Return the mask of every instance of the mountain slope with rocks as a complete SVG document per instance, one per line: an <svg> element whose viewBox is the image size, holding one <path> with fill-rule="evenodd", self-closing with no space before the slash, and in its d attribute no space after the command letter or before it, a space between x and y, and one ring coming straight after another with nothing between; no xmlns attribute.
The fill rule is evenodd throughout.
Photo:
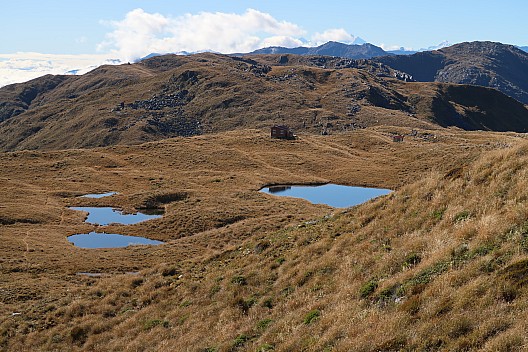
<svg viewBox="0 0 528 352"><path fill-rule="evenodd" d="M442 82L477 85L494 88L518 100L524 104L528 104L528 53L514 46L491 42L469 42L459 44L433 51L417 53L413 55L402 55L378 58L374 60L390 66L395 69L409 73L416 80L426 82Z"/></svg>
<svg viewBox="0 0 528 352"><path fill-rule="evenodd" d="M474 86L452 86L448 84L410 82L410 76L381 63L324 56L272 55L255 55L242 58L207 53L187 56L167 55L150 58L139 63L116 66L102 66L82 76L47 76L23 83L0 88L0 150L86 148L119 144L134 144L179 136L189 136L247 128L267 129L274 124L287 124L298 133L329 134L377 125L405 126L411 128L433 128L454 126L469 130L528 131L528 110L521 104L496 91Z"/></svg>

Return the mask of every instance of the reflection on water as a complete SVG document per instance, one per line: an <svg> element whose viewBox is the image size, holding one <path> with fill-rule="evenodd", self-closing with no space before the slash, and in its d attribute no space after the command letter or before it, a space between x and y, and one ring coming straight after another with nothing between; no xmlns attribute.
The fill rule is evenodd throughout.
<svg viewBox="0 0 528 352"><path fill-rule="evenodd" d="M129 225L153 219L160 218L162 215L148 215L143 213L127 214L123 214L122 211L109 207L70 207L70 209L75 210L81 211L88 212L88 216L86 220L87 223L102 225L108 225L114 223Z"/></svg>
<svg viewBox="0 0 528 352"><path fill-rule="evenodd" d="M75 274L80 276L97 277L102 277L103 275L103 273L99 273L83 272L78 272Z"/></svg>
<svg viewBox="0 0 528 352"><path fill-rule="evenodd" d="M109 193L93 194L87 194L80 197L85 198L92 198L97 199L105 197L108 197L117 194L117 192L107 192Z"/></svg>
<svg viewBox="0 0 528 352"><path fill-rule="evenodd" d="M340 208L354 206L365 202L373 198L390 193L392 190L384 189L337 185L335 184L326 184L318 186L272 186L262 189L261 192L283 196L287 196L305 199L315 204L325 204L334 207Z"/></svg>
<svg viewBox="0 0 528 352"><path fill-rule="evenodd" d="M147 215L157 215L161 216L162 215L166 212L165 211L163 208L143 208L142 210L141 208L141 213Z"/></svg>
<svg viewBox="0 0 528 352"><path fill-rule="evenodd" d="M268 192L273 194L283 192L288 190L291 189L291 186L272 186L268 187Z"/></svg>
<svg viewBox="0 0 528 352"><path fill-rule="evenodd" d="M68 237L68 240L76 246L82 248L112 248L125 247L133 245L156 245L163 244L163 242L149 239L141 237L101 233L91 232L87 234L76 234Z"/></svg>

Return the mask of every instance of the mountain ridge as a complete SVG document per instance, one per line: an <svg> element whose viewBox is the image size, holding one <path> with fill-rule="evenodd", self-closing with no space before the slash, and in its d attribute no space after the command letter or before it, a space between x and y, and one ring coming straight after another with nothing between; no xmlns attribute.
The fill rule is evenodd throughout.
<svg viewBox="0 0 528 352"><path fill-rule="evenodd" d="M391 54L381 48L369 43L365 43L360 45L356 44L346 44L334 41L330 41L326 43L315 47L298 47L294 48L278 47L270 47L256 50L246 54L238 54L244 56L248 55L271 54L285 54L308 55L317 55L334 56L355 59L368 59L374 57L382 56Z"/></svg>
<svg viewBox="0 0 528 352"><path fill-rule="evenodd" d="M452 86L447 83L405 83L410 77L381 63L324 56L272 55L255 55L242 58L208 53L186 56L169 55L153 57L136 64L100 67L82 76L51 76L0 89L0 100L4 102L0 114L0 150L86 148L120 144L135 144L179 136L189 136L247 128L267 129L274 124L288 124L299 133L326 134L384 124L414 128L434 128L454 126L470 130L474 129L524 132L528 130L528 111L525 106L497 91L475 86ZM29 104L24 102L26 91L35 95Z"/></svg>
<svg viewBox="0 0 528 352"><path fill-rule="evenodd" d="M384 57L372 59L376 62L383 63L401 71L409 73L416 80L426 82L444 82L485 86L497 89L523 103L528 105L528 54L515 46L492 42L466 42L433 51L416 53L412 55Z"/></svg>

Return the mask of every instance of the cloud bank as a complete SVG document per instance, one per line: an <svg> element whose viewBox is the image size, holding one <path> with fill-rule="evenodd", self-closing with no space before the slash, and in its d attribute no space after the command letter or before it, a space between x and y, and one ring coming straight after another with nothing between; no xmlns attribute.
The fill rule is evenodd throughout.
<svg viewBox="0 0 528 352"><path fill-rule="evenodd" d="M0 87L14 83L24 82L47 74L83 74L103 64L112 64L117 62L108 58L108 55L66 55L48 54L21 52L23 53L5 54L0 54Z"/></svg>
<svg viewBox="0 0 528 352"><path fill-rule="evenodd" d="M329 41L362 44L362 40L350 34L345 30L336 28L317 33L310 34L297 24L277 19L271 15L251 8L242 13L203 12L196 14L188 14L177 17L171 17L156 13L148 13L141 9L136 9L127 13L122 20L101 22L110 28L104 39L98 46L99 55L56 55L32 53L0 54L0 87L8 84L26 81L47 74L82 74L104 63L114 64L120 62L112 59L119 59L123 62L133 61L152 53L174 53L210 51L224 53L248 52L261 48L273 46L294 47L319 45ZM77 41L81 43L87 40L80 36Z"/></svg>
<svg viewBox="0 0 528 352"><path fill-rule="evenodd" d="M316 46L321 45L330 41L335 41L347 44L352 44L358 41L362 41L361 39L354 36L349 33L343 29L329 29L324 32L320 33L315 33L312 37L312 41Z"/></svg>
<svg viewBox="0 0 528 352"><path fill-rule="evenodd" d="M275 46L294 47L304 45L319 45L331 40L352 43L356 38L342 29L331 29L321 33L315 33L310 40L301 39L307 34L305 30L293 23L276 19L269 14L251 8L241 14L204 12L197 14L188 14L174 18L169 17L156 13L148 13L141 9L135 9L127 14L122 21L105 22L114 29L106 35L106 40L97 47L101 51L109 51L125 60L135 60L150 53L189 52L211 51L225 53L248 52L264 47Z"/></svg>

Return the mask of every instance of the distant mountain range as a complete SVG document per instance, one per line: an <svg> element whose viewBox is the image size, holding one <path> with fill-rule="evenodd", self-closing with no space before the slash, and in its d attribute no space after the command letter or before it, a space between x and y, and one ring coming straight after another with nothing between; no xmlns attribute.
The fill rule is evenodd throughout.
<svg viewBox="0 0 528 352"><path fill-rule="evenodd" d="M395 69L410 74L415 80L425 82L446 82L460 84L469 84L494 88L528 105L528 53L514 46L491 42L471 42L469 43L462 43L438 50L416 53L412 55L398 55L379 57L372 60L388 65Z"/></svg>
<svg viewBox="0 0 528 352"><path fill-rule="evenodd" d="M375 57L390 55L381 48L371 44L365 43L360 45L356 44L347 44L331 41L316 47L299 47L295 48L275 47L270 47L256 50L248 54L250 55L273 54L288 54L321 56L333 56L354 59L367 59Z"/></svg>
<svg viewBox="0 0 528 352"><path fill-rule="evenodd" d="M404 49L389 51L385 51L381 48L368 43L360 45L354 44L350 45L337 42L329 42L317 47L300 47L294 48L272 47L256 50L246 55L281 54L341 57L351 59L371 59L385 64L397 70L410 74L416 81L431 82L443 82L478 85L497 89L521 102L528 104L528 47L518 47L490 42L479 42L465 43L449 46L449 42L445 41L436 46L430 47L428 51L409 51Z"/></svg>
<svg viewBox="0 0 528 352"><path fill-rule="evenodd" d="M388 53L396 55L411 55L419 52L436 50L453 45L447 41L443 41L437 45L431 46L417 50L408 50L403 47L397 50L391 50L387 51Z"/></svg>
<svg viewBox="0 0 528 352"><path fill-rule="evenodd" d="M399 49L386 51L382 48L366 42L362 38L357 38L352 44L348 44L332 41L326 43L315 47L306 47L304 46L291 48L276 46L263 48L247 53L235 53L230 55L237 56L274 54L285 54L304 55L321 56L319 55L340 57L352 59L368 59L376 57L392 55L412 55L421 52L438 50L452 45L448 41L444 41L434 46L417 50L408 50L403 47ZM160 53L150 53L136 61L139 62L156 56L167 55ZM185 55L191 55L200 53L202 52L175 52L170 54ZM528 52L528 46L518 46L522 50Z"/></svg>
<svg viewBox="0 0 528 352"><path fill-rule="evenodd" d="M316 47L301 47L289 48L277 46L262 48L246 54L234 54L238 55L275 54L317 55L321 55L341 57L353 59L369 59L375 57L390 55L411 55L418 52L436 50L445 47L450 46L449 42L445 41L437 45L415 51L402 48L395 50L386 51L379 47L372 44L357 40L352 44L347 44L331 41Z"/></svg>
<svg viewBox="0 0 528 352"><path fill-rule="evenodd" d="M387 51L388 54L399 55L411 55L416 53L419 51L406 50L405 48L401 48L397 50L391 50Z"/></svg>

